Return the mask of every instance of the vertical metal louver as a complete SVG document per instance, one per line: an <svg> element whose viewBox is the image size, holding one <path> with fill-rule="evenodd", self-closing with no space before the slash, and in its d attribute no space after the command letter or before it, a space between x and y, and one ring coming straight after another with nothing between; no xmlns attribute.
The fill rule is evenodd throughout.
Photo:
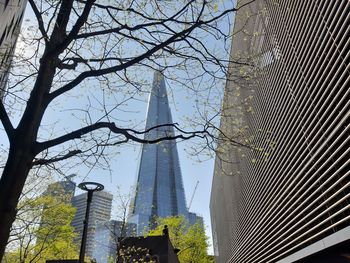
<svg viewBox="0 0 350 263"><path fill-rule="evenodd" d="M236 16L235 33L231 55L233 60L243 54L248 61L253 61L255 66L249 69L249 77L243 82L237 80L243 69L233 66L232 73L236 78L227 81L224 107L231 109L227 111L241 111L241 122L246 134L246 142L254 146L256 150L230 148L234 164L226 163L227 152L217 157L211 200L211 214L213 218L218 254L218 262L276 262L350 226L350 73L349 63L350 21L350 2L341 0L329 1L285 1L259 0L238 11ZM221 124L223 131L230 132L233 114L224 113ZM239 170L235 179L224 179L228 169ZM240 90L239 100L234 95L233 90ZM233 202L228 206L220 202ZM239 30L244 26L244 34ZM223 180L231 180L223 185ZM226 207L233 211L225 211ZM231 228L225 232L223 228Z"/></svg>

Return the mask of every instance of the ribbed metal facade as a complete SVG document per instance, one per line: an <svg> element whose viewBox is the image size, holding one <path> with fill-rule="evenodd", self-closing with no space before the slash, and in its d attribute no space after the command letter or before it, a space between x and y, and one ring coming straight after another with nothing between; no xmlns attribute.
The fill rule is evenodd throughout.
<svg viewBox="0 0 350 263"><path fill-rule="evenodd" d="M27 0L0 0L0 98L1 100L4 94L9 71L19 31L21 23L24 13L26 5Z"/></svg>
<svg viewBox="0 0 350 263"><path fill-rule="evenodd" d="M226 90L221 128L235 138L255 148L236 148L223 144L219 146L220 152L217 156L211 199L211 211L215 253L219 262L289 262L325 248L320 245L320 240L332 240L332 245L345 240L340 238L342 232L349 230L350 222L350 85L349 80L350 2L339 0L281 1L259 0L239 10L236 16L235 33L232 45L231 57L249 66L232 65Z"/></svg>

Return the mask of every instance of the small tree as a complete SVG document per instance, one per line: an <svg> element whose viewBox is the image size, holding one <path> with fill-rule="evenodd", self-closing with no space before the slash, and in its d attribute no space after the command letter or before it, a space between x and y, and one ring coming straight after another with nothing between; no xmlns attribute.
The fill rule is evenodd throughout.
<svg viewBox="0 0 350 263"><path fill-rule="evenodd" d="M17 209L18 209L17 218L13 225L10 235L8 250L4 258L4 262L23 262L44 263L48 259L70 259L78 257L78 249L73 242L75 235L74 228L70 225L75 213L75 208L68 203L65 195L59 193L60 188L56 190L56 196L48 195L33 196L31 192L27 192L27 196L22 197Z"/></svg>
<svg viewBox="0 0 350 263"><path fill-rule="evenodd" d="M204 229L200 222L194 224L189 226L184 217L180 216L175 217L159 218L158 221L158 225L156 229L150 231L148 235L162 235L163 233L164 226L167 225L169 233L169 237L172 243L173 247L179 249L178 255L180 263L205 263L214 262L208 256L207 252L208 246L208 238L206 237Z"/></svg>

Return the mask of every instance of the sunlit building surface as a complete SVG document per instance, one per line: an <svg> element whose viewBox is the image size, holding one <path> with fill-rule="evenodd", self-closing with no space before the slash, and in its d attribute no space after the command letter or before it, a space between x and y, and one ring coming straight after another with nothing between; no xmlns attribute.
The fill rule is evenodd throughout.
<svg viewBox="0 0 350 263"><path fill-rule="evenodd" d="M219 145L213 181L210 206L216 262L233 262L237 263L264 262L348 262L350 230L350 108L349 47L350 2L341 0L329 1L282 1L258 0L241 9L236 13L231 55L232 59L244 64L232 63L225 90L221 129L233 138L249 146L237 148L223 142Z"/></svg>
<svg viewBox="0 0 350 263"><path fill-rule="evenodd" d="M55 182L49 185L48 185L47 189L44 193L44 195L59 196L65 196L68 202L70 203L75 193L76 184L68 178L67 180Z"/></svg>
<svg viewBox="0 0 350 263"><path fill-rule="evenodd" d="M95 232L97 225L106 222L110 220L112 204L113 195L104 191L94 192L90 208L87 236L86 245L86 256L92 258L95 245ZM84 193L73 197L72 202L73 205L77 210L72 222L72 225L77 233L76 241L80 246L83 231L87 200L87 193Z"/></svg>
<svg viewBox="0 0 350 263"><path fill-rule="evenodd" d="M49 196L60 202L63 202L70 205L75 192L76 185L73 181L72 182L68 176L65 181L59 181L49 184L47 188L43 194L43 196ZM46 222L45 221L45 217L50 214L50 208L44 207L42 212L41 225ZM74 176L75 175L71 175L70 177Z"/></svg>
<svg viewBox="0 0 350 263"><path fill-rule="evenodd" d="M5 90L9 71L18 35L26 4L27 0L0 0L0 100L3 97Z"/></svg>
<svg viewBox="0 0 350 263"><path fill-rule="evenodd" d="M156 144L143 144L139 168L135 195L128 222L137 224L137 233L141 234L153 224L156 217L165 217L179 215L184 215L188 220L188 211L186 205L184 190L182 179L176 142L173 140L160 142ZM173 123L166 90L165 82L164 78L160 72L155 72L152 89L149 99L146 124L146 130L152 127L160 125ZM162 126L154 129L145 135L145 139L152 140L162 137L174 135L174 128L170 126Z"/></svg>
<svg viewBox="0 0 350 263"><path fill-rule="evenodd" d="M95 236L93 252L93 258L99 263L104 263L115 262L116 258L118 240L119 238L128 237L134 236L135 234L136 225L132 224L122 221L110 220L110 221L98 224L95 231Z"/></svg>

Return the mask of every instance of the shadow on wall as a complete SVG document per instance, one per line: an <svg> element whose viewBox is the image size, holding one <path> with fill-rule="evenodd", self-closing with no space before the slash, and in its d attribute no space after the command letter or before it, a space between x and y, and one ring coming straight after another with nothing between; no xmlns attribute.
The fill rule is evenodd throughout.
<svg viewBox="0 0 350 263"><path fill-rule="evenodd" d="M350 263L350 240L344 242L324 250L323 251L310 256L305 258L301 260L296 261L295 263Z"/></svg>

